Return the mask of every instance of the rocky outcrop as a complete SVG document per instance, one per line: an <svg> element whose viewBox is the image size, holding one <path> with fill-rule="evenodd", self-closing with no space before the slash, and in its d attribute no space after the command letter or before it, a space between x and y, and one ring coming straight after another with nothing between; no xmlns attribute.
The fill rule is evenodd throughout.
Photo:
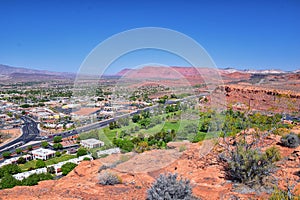
<svg viewBox="0 0 300 200"><path fill-rule="evenodd" d="M293 90L274 89L261 86L243 85L233 84L224 85L220 86L221 90L225 91L227 104L231 106L237 103L246 105L246 107L253 110L257 110L271 112L277 112L282 113L280 112L289 113L298 112L300 107L300 92L292 91Z"/></svg>

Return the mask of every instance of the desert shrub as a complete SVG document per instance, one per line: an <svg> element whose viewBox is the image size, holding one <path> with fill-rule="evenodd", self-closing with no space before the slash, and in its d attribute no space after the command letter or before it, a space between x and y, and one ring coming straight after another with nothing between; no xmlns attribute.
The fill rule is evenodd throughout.
<svg viewBox="0 0 300 200"><path fill-rule="evenodd" d="M168 200L175 199L185 199L185 200L189 199L193 199L192 193L192 189L190 185L190 181L188 179L184 179L180 178L178 181L178 175L169 173L169 174L165 175L161 174L155 182L147 192L147 200L155 200L164 199Z"/></svg>
<svg viewBox="0 0 300 200"><path fill-rule="evenodd" d="M143 141L141 142L140 142L137 144L135 148L135 152L140 153L141 153L149 149L149 147L148 142L144 141Z"/></svg>
<svg viewBox="0 0 300 200"><path fill-rule="evenodd" d="M104 172L106 173L100 174L99 179L99 184L104 185L113 185L117 184L122 183L122 182L121 178L117 175L113 173L108 172Z"/></svg>
<svg viewBox="0 0 300 200"><path fill-rule="evenodd" d="M281 138L281 141L282 145L290 148L294 148L298 146L299 146L300 142L298 135L294 134L295 133L291 133Z"/></svg>
<svg viewBox="0 0 300 200"><path fill-rule="evenodd" d="M282 190L276 188L273 192L269 198L269 200L300 200L300 196L299 195L295 195L289 192Z"/></svg>
<svg viewBox="0 0 300 200"><path fill-rule="evenodd" d="M271 147L267 149L266 148L265 154L268 160L272 162L272 163L275 162L279 161L281 158L280 152L278 148L274 146Z"/></svg>
<svg viewBox="0 0 300 200"><path fill-rule="evenodd" d="M236 148L229 152L230 156L227 159L227 164L226 170L228 178L234 181L242 183L251 187L258 185L263 185L263 179L272 173L274 168L273 162L278 159L278 155L274 149L268 150L267 153L263 153L257 149L245 148L244 144L237 144Z"/></svg>
<svg viewBox="0 0 300 200"><path fill-rule="evenodd" d="M186 150L187 149L185 145L181 145L179 148L179 152L182 152Z"/></svg>
<svg viewBox="0 0 300 200"><path fill-rule="evenodd" d="M103 170L105 170L109 168L110 168L110 167L106 165L101 165L103 166L99 167L98 172L99 173Z"/></svg>

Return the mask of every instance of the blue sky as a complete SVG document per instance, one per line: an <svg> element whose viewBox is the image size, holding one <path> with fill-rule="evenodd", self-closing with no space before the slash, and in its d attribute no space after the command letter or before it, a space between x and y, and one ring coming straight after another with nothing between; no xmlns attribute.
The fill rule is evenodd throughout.
<svg viewBox="0 0 300 200"><path fill-rule="evenodd" d="M176 1L161 1L155 0L141 1L99 1L53 0L49 1L31 0L0 0L0 63L13 66L26 67L56 71L67 71L76 72L84 59L95 46L114 34L130 29L142 27L162 27L172 29L183 33L191 37L204 47L219 67L232 67L242 69L271 69L293 70L300 69L300 0L269 0L235 1L231 0L223 1L204 0ZM140 63L134 61L134 55L126 59L120 60L111 72L115 72L124 67L129 67ZM161 60L155 57L152 61L148 58L147 62L163 62L168 59L167 64L180 66L186 64L176 58L168 56ZM135 56L140 58L141 54Z"/></svg>

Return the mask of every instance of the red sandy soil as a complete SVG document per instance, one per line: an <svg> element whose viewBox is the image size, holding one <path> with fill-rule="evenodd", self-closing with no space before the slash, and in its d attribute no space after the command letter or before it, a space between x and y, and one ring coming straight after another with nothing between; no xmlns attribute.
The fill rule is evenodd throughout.
<svg viewBox="0 0 300 200"><path fill-rule="evenodd" d="M98 108L79 108L81 109L75 112L72 113L74 114L84 116L88 115L100 109Z"/></svg>
<svg viewBox="0 0 300 200"><path fill-rule="evenodd" d="M3 140L0 140L0 145L2 145L10 141L11 141L16 138L20 136L21 134L21 133L20 129L7 129L3 130L0 130L1 133L5 134L9 134L10 136L11 137Z"/></svg>
<svg viewBox="0 0 300 200"><path fill-rule="evenodd" d="M86 199L90 200L105 199L109 200L114 199L118 200L121 199L134 199L138 200L145 199L147 190L155 180L160 173L175 172L182 176L191 180L194 195L203 199L211 200L218 199L234 199L238 197L240 199L266 199L269 195L262 193L258 195L253 193L241 194L234 190L231 182L225 179L225 172L222 164L217 158L218 154L223 151L223 147L217 145L206 155L201 157L203 149L200 144L182 143L171 143L167 145L175 147L169 150L152 150L141 154L129 153L125 156L129 160L119 164L116 168L108 170L119 175L122 180L122 184L111 186L104 186L97 184L99 174L98 170L102 165L112 163L120 159L124 159L124 155L112 155L105 158L92 161L84 161L65 177L58 180L41 181L37 186L20 186L10 189L0 190L0 199L24 199L28 200L47 199L60 199L69 200ZM292 149L277 145L281 137L272 135L265 139L262 144L269 147L273 145L279 148L283 159L276 164L279 168L275 174L279 181L279 187L286 188L286 180L288 179L292 182L299 179L298 175L300 159L300 148ZM179 147L184 145L188 149L180 153ZM295 187L300 189L300 184Z"/></svg>

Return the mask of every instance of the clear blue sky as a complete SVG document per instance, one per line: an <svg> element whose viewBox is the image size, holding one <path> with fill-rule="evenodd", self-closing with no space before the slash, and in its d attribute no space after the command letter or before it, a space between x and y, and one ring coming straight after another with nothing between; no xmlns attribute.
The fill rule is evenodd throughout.
<svg viewBox="0 0 300 200"><path fill-rule="evenodd" d="M230 0L222 1L205 0L178 1L174 0L166 1L151 0L143 1L119 1L63 0L58 1L54 0L45 1L39 0L0 0L0 63L15 66L61 71L77 71L81 63L91 50L102 41L114 34L133 28L150 26L169 28L183 33L193 38L205 48L219 67L230 67L252 69L265 69L270 68L288 70L300 69L300 0L294 0L242 0L234 1ZM183 64L174 62L174 66Z"/></svg>

